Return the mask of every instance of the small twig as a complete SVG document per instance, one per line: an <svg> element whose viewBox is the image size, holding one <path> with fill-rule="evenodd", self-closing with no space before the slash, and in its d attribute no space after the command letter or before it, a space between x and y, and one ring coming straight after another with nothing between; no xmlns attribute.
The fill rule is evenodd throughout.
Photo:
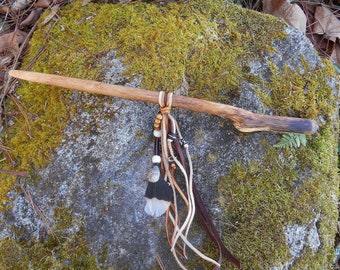
<svg viewBox="0 0 340 270"><path fill-rule="evenodd" d="M161 270L165 270L166 269L162 260L158 254L156 254L155 258L157 262L161 269Z"/></svg>
<svg viewBox="0 0 340 270"><path fill-rule="evenodd" d="M12 66L14 69L18 66L18 62L21 55L22 56L24 50L31 36L35 30L37 25L37 22L36 22L31 29L27 35L24 41L21 45L18 52L15 55L15 57ZM12 85L13 81L12 79L8 77L4 84L4 87L0 102L2 105L6 96L10 91L11 87L10 86Z"/></svg>
<svg viewBox="0 0 340 270"><path fill-rule="evenodd" d="M18 98L12 94L9 95L9 96L13 102L17 107L24 118L25 120L27 129L26 130L26 134L27 134L29 138L33 138L32 137L30 133L31 128L28 115L26 111L26 108Z"/></svg>
<svg viewBox="0 0 340 270"><path fill-rule="evenodd" d="M21 188L24 193L25 196L32 206L32 207L34 211L40 218L46 227L50 232L54 238L58 241L59 245L61 243L58 237L52 229L49 224L49 222L45 216L42 212L34 202L29 191L22 186L24 185L21 185Z"/></svg>
<svg viewBox="0 0 340 270"><path fill-rule="evenodd" d="M26 66L21 69L25 70L30 70L31 68L36 62L39 58L46 50L48 46L46 43L45 45L44 45L40 48L39 49L35 56L25 65Z"/></svg>
<svg viewBox="0 0 340 270"><path fill-rule="evenodd" d="M9 152L11 150L10 148L5 146L1 140L0 141L0 150L3 154L6 160L13 166L15 165L15 163L11 156Z"/></svg>
<svg viewBox="0 0 340 270"><path fill-rule="evenodd" d="M28 175L28 173L24 171L18 171L10 170L6 170L0 169L0 173L4 173L14 175L23 177L27 177Z"/></svg>

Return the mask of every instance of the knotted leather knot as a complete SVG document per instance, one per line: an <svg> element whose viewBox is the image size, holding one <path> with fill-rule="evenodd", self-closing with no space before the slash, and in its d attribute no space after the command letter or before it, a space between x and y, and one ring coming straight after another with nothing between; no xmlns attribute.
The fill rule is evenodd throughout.
<svg viewBox="0 0 340 270"><path fill-rule="evenodd" d="M163 92L165 91L160 91L159 94L159 100L160 110L161 114L170 114L172 103L172 99L173 93Z"/></svg>
<svg viewBox="0 0 340 270"><path fill-rule="evenodd" d="M167 106L163 107L160 107L160 110L161 114L169 114L171 110L171 107Z"/></svg>

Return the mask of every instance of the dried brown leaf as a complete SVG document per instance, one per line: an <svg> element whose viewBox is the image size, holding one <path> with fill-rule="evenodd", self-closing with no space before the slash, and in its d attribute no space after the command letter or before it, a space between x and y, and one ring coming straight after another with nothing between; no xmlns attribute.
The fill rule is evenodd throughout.
<svg viewBox="0 0 340 270"><path fill-rule="evenodd" d="M1 68L1 67L9 65L12 61L12 59L13 57L7 55L5 56L0 57L0 70Z"/></svg>
<svg viewBox="0 0 340 270"><path fill-rule="evenodd" d="M0 9L0 13L5 14L9 13L10 12L10 8L7 6L1 6Z"/></svg>
<svg viewBox="0 0 340 270"><path fill-rule="evenodd" d="M325 38L335 42L336 38L340 38L340 22L339 20L328 7L322 6L317 6L315 10L315 23L313 26L313 33L321 35Z"/></svg>
<svg viewBox="0 0 340 270"><path fill-rule="evenodd" d="M34 3L34 5L35 7L48 8L52 2L52 0L38 0L38 1Z"/></svg>
<svg viewBox="0 0 340 270"><path fill-rule="evenodd" d="M18 11L23 10L27 7L32 3L32 0L18 0L14 1L11 7L12 10L14 11Z"/></svg>
<svg viewBox="0 0 340 270"><path fill-rule="evenodd" d="M29 25L33 25L39 18L41 13L42 13L42 9L40 8L38 9L32 9L30 13L20 24L21 27Z"/></svg>
<svg viewBox="0 0 340 270"><path fill-rule="evenodd" d="M289 3L285 0L263 0L263 11L266 13L271 14L275 16L283 18L287 23L304 33L306 32L306 27L307 19L305 14L298 4L293 4Z"/></svg>
<svg viewBox="0 0 340 270"><path fill-rule="evenodd" d="M340 65L340 40L338 37L336 41L334 44L333 50L331 56L330 55L330 60L331 60L335 63L339 65Z"/></svg>
<svg viewBox="0 0 340 270"><path fill-rule="evenodd" d="M59 10L59 5L55 5L51 7L51 11L49 15L48 14L42 23L42 25L45 25L54 18Z"/></svg>
<svg viewBox="0 0 340 270"><path fill-rule="evenodd" d="M10 33L5 34L0 36L0 52L9 51L10 51L15 54L19 51L19 49L20 45L24 42L27 36L27 33L24 32L19 30L17 30Z"/></svg>
<svg viewBox="0 0 340 270"><path fill-rule="evenodd" d="M312 37L312 41L315 47L322 56L328 57L332 54L334 42L331 41L327 39L320 35L313 34Z"/></svg>

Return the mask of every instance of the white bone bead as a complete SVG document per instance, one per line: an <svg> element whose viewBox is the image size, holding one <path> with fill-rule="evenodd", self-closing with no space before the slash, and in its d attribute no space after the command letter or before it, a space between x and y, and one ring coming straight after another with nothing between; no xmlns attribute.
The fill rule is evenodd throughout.
<svg viewBox="0 0 340 270"><path fill-rule="evenodd" d="M152 163L161 163L161 157L159 155L156 155L152 156Z"/></svg>
<svg viewBox="0 0 340 270"><path fill-rule="evenodd" d="M161 136L161 130L154 130L153 133L154 137L156 137L160 138Z"/></svg>

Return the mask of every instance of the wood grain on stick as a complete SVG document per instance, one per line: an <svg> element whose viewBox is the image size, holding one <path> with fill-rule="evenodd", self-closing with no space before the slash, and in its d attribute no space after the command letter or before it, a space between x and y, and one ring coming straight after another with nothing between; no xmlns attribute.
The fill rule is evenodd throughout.
<svg viewBox="0 0 340 270"><path fill-rule="evenodd" d="M317 123L313 120L298 118L288 117L272 116L257 114L251 112L243 109L228 105L174 94L172 106L194 111L217 115L231 120L236 128L242 132L268 131L273 132L283 132L309 134L315 133L318 129ZM117 85L108 84L95 81L79 79L56 75L35 72L15 70L10 70L9 75L16 78L70 89L83 91L96 94L111 96L127 99L154 103L158 104L158 92Z"/></svg>

